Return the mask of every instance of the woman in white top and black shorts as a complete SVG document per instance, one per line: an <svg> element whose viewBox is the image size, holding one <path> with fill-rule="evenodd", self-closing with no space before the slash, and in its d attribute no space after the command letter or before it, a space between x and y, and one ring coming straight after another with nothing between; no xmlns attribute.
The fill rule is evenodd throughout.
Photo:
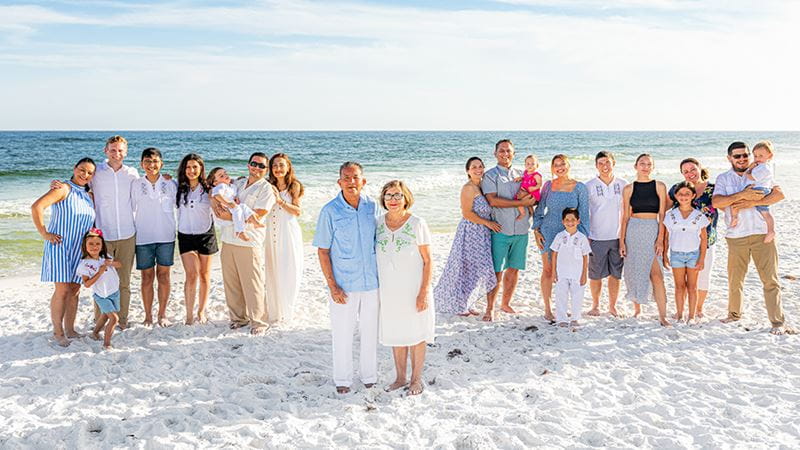
<svg viewBox="0 0 800 450"><path fill-rule="evenodd" d="M185 282L184 291L186 310L186 325L192 325L196 319L201 323L208 322L205 310L210 288L211 258L218 250L209 198L203 159L200 155L192 153L183 158L178 169L178 187L176 201L178 209L178 245L185 273ZM196 296L198 300L198 311L195 319L194 306ZM199 293L197 286L199 280Z"/></svg>

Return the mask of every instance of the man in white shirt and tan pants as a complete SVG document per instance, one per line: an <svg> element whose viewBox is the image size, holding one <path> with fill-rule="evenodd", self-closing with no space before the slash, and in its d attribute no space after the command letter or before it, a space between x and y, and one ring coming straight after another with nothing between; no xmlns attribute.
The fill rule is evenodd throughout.
<svg viewBox="0 0 800 450"><path fill-rule="evenodd" d="M128 140L116 134L107 140L104 150L107 160L98 165L89 187L93 190L96 215L96 227L103 231L109 255L123 265L117 270L119 277L120 298L119 327L123 329L127 328L130 299L130 283L135 251L135 228L133 208L131 200L131 183L140 177L137 170L123 163L128 151ZM94 309L96 321L101 315L96 304Z"/></svg>
<svg viewBox="0 0 800 450"><path fill-rule="evenodd" d="M785 325L785 317L782 309L780 284L777 273L778 255L775 241L763 242L768 229L765 220L755 208L756 205L771 205L783 199L784 195L776 185L768 196L747 185L746 171L750 164L750 149L744 142L734 142L727 148L728 158L732 166L731 170L719 175L716 181L712 202L715 208L722 210L730 206L738 210L738 224L732 227L730 214L724 213L727 226L726 239L728 246L728 316L723 322L735 322L741 318L742 300L744 281L751 257L758 271L763 287L765 303L773 334L795 333L795 330Z"/></svg>
<svg viewBox="0 0 800 450"><path fill-rule="evenodd" d="M264 284L265 277L264 248L267 228L248 225L245 231L249 238L246 242L235 235L232 222L220 223L222 244L221 261L226 301L228 307L232 330L249 324L252 335L263 335L269 327ZM265 217L275 204L276 200L272 185L264 178L268 172L268 158L264 153L256 152L251 155L248 164L249 175L247 179L236 180L235 184L238 189L238 198L241 204L245 204L250 207L259 221L263 222ZM232 218L229 210L214 202L214 213L220 219L229 222Z"/></svg>

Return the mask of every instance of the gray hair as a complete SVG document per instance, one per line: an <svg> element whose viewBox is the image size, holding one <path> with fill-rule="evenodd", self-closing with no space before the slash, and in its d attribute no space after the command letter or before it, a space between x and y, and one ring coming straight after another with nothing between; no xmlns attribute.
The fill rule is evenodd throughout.
<svg viewBox="0 0 800 450"><path fill-rule="evenodd" d="M363 173L363 167L360 163L353 161L346 161L341 165L339 169L339 174L341 178L342 172L343 170L352 167L357 167L361 173L362 175Z"/></svg>

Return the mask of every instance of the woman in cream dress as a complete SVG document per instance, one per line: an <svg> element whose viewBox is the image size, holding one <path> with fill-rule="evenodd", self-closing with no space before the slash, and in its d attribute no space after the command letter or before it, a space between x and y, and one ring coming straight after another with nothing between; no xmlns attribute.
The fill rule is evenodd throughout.
<svg viewBox="0 0 800 450"><path fill-rule="evenodd" d="M388 212L378 219L376 233L376 252L378 269L380 300L380 322L379 333L381 345L392 346L397 375L396 380L385 389L391 391L407 386L409 395L417 395L423 391L422 374L427 343L434 341L434 304L429 301L432 268L429 249L430 243L430 233L424 220L408 212L413 203L413 196L402 181L394 180L387 183L382 189L379 202ZM410 382L406 381L409 352L412 370Z"/></svg>
<svg viewBox="0 0 800 450"><path fill-rule="evenodd" d="M303 242L301 229L297 219L301 213L300 202L304 192L303 185L296 179L289 156L280 152L270 158L270 169L269 180L275 189L277 201L276 206L270 211L266 222L267 238L265 242L265 281L268 313L271 323L281 321L289 323L292 319L303 268Z"/></svg>

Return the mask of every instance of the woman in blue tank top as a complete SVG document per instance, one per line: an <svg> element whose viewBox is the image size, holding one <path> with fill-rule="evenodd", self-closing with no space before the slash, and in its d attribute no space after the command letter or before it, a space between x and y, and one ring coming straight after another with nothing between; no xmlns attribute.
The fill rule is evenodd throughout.
<svg viewBox="0 0 800 450"><path fill-rule="evenodd" d="M34 202L31 208L33 222L45 242L41 276L41 281L55 283L55 289L51 301L51 317L56 343L65 347L69 345L69 338L81 337L74 329L80 286L80 277L76 276L76 269L80 260L81 253L80 244L85 233L93 226L95 215L92 197L88 190L89 183L97 167L91 158L82 158L74 167L72 178L57 188L49 191ZM52 214L49 224L45 228L44 219L44 211L52 206Z"/></svg>

